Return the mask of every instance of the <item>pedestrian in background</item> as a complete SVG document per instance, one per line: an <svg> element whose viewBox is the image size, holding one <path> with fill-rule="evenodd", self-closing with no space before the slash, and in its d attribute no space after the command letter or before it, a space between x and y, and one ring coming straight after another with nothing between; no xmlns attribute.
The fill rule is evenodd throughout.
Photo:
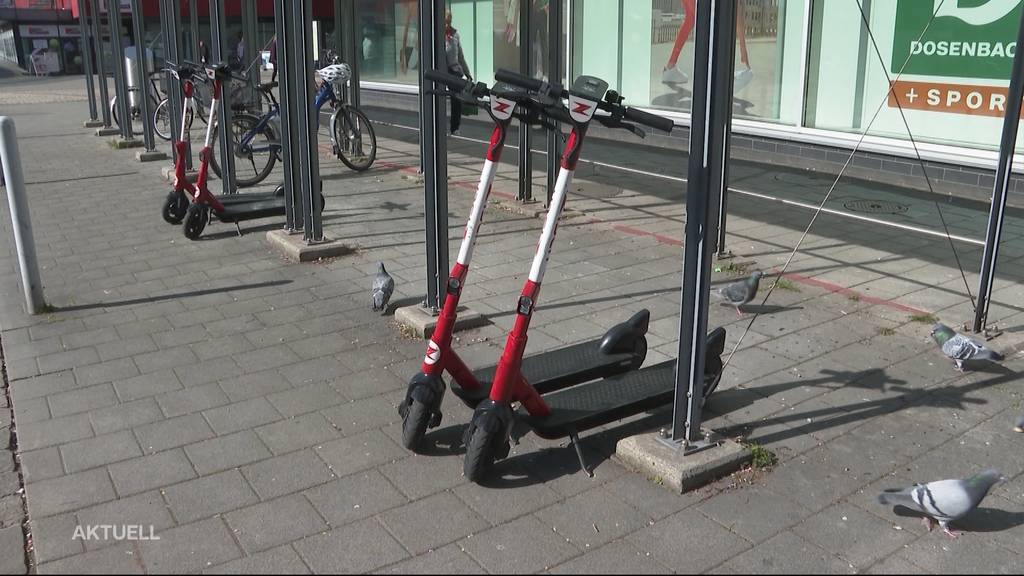
<svg viewBox="0 0 1024 576"><path fill-rule="evenodd" d="M460 78L465 78L472 82L473 80L464 56L458 31L452 25L452 13L448 9L445 16L445 50L448 72ZM462 111L462 103L456 98L451 98L450 133L456 134L460 126Z"/></svg>

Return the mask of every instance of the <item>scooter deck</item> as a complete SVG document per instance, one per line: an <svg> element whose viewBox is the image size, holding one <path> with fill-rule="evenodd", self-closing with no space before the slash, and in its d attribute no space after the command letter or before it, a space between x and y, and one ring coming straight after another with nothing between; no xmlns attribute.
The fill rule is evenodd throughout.
<svg viewBox="0 0 1024 576"><path fill-rule="evenodd" d="M630 371L636 367L636 355L632 353L622 353L606 354L599 350L603 338L596 339L548 352L524 358L521 371L526 380L541 394L546 394L592 380ZM453 379L451 385L452 392L461 399L470 407L474 407L489 396L490 388L497 368L496 364L473 372L481 386L479 390L471 392L463 390Z"/></svg>
<svg viewBox="0 0 1024 576"><path fill-rule="evenodd" d="M247 201L237 201L226 203L220 199L225 209L222 213L213 212L214 217L220 221L230 223L275 216L283 216L285 212L284 199L271 197L263 199L251 199Z"/></svg>
<svg viewBox="0 0 1024 576"><path fill-rule="evenodd" d="M546 439L558 439L650 410L671 404L674 397L676 360L669 360L634 371L616 375L549 394L543 397L551 412L547 417L539 418L531 416L521 407L518 412L519 417L539 436ZM721 375L721 363L717 361L708 361L711 372L706 371L704 379L704 398L716 388ZM709 335L708 356L716 360L720 357L725 340L725 331L720 328Z"/></svg>
<svg viewBox="0 0 1024 576"><path fill-rule="evenodd" d="M280 200L281 197L277 197L273 192L267 193L258 193L244 192L227 195L218 195L217 198L225 207L232 205L267 201L277 198Z"/></svg>

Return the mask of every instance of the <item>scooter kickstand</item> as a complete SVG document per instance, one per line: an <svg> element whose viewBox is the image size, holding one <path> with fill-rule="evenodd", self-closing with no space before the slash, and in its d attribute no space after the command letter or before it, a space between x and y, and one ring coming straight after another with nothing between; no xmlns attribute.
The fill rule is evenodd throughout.
<svg viewBox="0 0 1024 576"><path fill-rule="evenodd" d="M569 430L569 434L570 440L576 452L581 468L591 479L595 475L587 468L582 451L578 434L575 430Z"/></svg>
<svg viewBox="0 0 1024 576"><path fill-rule="evenodd" d="M241 232L240 226L238 222L235 222L237 234L240 237L244 236L243 235L242 230Z"/></svg>

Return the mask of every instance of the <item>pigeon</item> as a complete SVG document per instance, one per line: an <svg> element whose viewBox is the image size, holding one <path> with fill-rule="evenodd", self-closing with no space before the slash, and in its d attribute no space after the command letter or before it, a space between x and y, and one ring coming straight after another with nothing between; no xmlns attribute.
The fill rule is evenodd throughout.
<svg viewBox="0 0 1024 576"><path fill-rule="evenodd" d="M995 361L1003 361L1003 356L981 344L963 335L957 333L952 329L938 322L931 331L931 336L941 347L942 352L948 357L954 360L957 370L964 372L963 366L966 361L982 360Z"/></svg>
<svg viewBox="0 0 1024 576"><path fill-rule="evenodd" d="M923 521L930 532L936 521L950 537L955 538L960 534L950 529L949 524L961 518L976 508L995 484L1007 479L994 469L989 469L966 479L952 479L936 481L925 484L916 484L907 488L886 490L878 496L878 503L885 505L901 505L924 514Z"/></svg>
<svg viewBox="0 0 1024 576"><path fill-rule="evenodd" d="M383 262L378 262L378 271L373 280L372 287L372 306L374 311L385 311L388 303L394 291L394 279L387 273Z"/></svg>
<svg viewBox="0 0 1024 576"><path fill-rule="evenodd" d="M1024 416L1021 416L1017 421L1014 428L1014 431L1020 433L1024 433Z"/></svg>
<svg viewBox="0 0 1024 576"><path fill-rule="evenodd" d="M740 308L753 300L758 292L760 279L764 274L760 271L755 271L749 278L731 283L715 292L718 296L735 306L738 315L743 316Z"/></svg>

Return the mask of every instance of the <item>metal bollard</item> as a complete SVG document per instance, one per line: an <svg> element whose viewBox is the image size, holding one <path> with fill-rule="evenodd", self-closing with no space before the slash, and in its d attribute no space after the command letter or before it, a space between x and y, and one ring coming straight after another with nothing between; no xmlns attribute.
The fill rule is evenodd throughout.
<svg viewBox="0 0 1024 576"><path fill-rule="evenodd" d="M41 313L45 307L42 285L38 268L30 215L25 190L24 180L14 121L8 117L0 117L0 156L11 214L12 224L27 309L32 314Z"/></svg>

